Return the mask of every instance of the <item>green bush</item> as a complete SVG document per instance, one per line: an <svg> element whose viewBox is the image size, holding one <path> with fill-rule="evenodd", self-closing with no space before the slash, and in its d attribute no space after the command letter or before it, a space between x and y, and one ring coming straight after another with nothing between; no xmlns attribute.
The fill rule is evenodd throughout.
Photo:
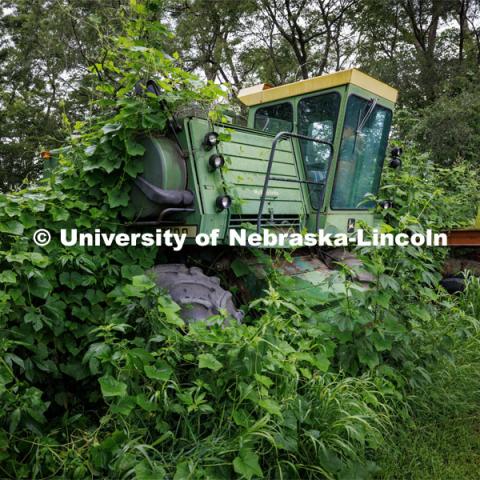
<svg viewBox="0 0 480 480"><path fill-rule="evenodd" d="M463 82L446 88L444 93L428 106L420 110L411 110L405 107L398 109L395 115L396 130L401 139L418 145L421 151L428 152L431 159L437 165L448 168L463 162L478 172L478 154L480 147L480 135L478 127L480 120L480 92L477 85L469 82Z"/></svg>

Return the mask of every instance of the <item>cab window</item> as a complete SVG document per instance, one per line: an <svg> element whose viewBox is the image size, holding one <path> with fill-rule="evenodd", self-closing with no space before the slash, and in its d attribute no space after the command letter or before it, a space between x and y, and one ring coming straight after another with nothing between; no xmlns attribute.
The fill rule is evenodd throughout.
<svg viewBox="0 0 480 480"><path fill-rule="evenodd" d="M340 102L340 95L336 92L304 98L300 101L298 107L298 133L309 137L328 142L333 143L339 110ZM308 140L299 140L301 151L308 181L313 182L308 185L312 206L316 209L320 208L332 154L332 150L328 145L322 144Z"/></svg>
<svg viewBox="0 0 480 480"><path fill-rule="evenodd" d="M347 108L332 197L331 205L333 209L366 209L372 207L372 202L365 202L365 196L369 194L376 194L378 191L381 173L387 145L392 115L391 110L376 104L369 100L352 95L348 101Z"/></svg>
<svg viewBox="0 0 480 480"><path fill-rule="evenodd" d="M254 128L258 130L273 134L276 134L282 131L292 132L293 127L293 109L292 104L288 102L278 104L259 108L255 113Z"/></svg>

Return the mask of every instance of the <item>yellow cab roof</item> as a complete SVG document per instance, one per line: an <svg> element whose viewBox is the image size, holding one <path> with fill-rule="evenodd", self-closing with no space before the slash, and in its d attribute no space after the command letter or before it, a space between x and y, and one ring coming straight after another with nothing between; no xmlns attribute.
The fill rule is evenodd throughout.
<svg viewBox="0 0 480 480"><path fill-rule="evenodd" d="M354 68L350 69L307 79L276 87L266 84L261 84L239 90L238 99L247 106L253 106L274 101L348 84L352 84L362 88L378 96L386 99L394 103L396 102L398 91L386 84Z"/></svg>

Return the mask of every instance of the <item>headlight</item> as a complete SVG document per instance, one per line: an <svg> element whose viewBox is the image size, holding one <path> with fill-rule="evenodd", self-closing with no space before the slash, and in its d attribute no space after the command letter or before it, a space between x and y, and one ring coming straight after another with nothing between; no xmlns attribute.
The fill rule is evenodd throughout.
<svg viewBox="0 0 480 480"><path fill-rule="evenodd" d="M394 157L392 158L391 159L389 165L391 168L395 169L400 167L402 163L400 158L398 157Z"/></svg>
<svg viewBox="0 0 480 480"><path fill-rule="evenodd" d="M400 158L403 152L402 148L398 147L394 147L391 151L390 156L391 156L391 160L390 161L389 166L394 169L401 167L402 162Z"/></svg>
<svg viewBox="0 0 480 480"><path fill-rule="evenodd" d="M384 200L379 203L379 204L384 210L389 209L393 207L393 202L389 200Z"/></svg>
<svg viewBox="0 0 480 480"><path fill-rule="evenodd" d="M230 208L232 201L231 197L227 195L223 195L225 196L221 196L217 197L216 202L216 206L218 210L224 210Z"/></svg>
<svg viewBox="0 0 480 480"><path fill-rule="evenodd" d="M225 162L224 158L222 155L214 154L210 156L209 161L209 166L211 170L215 170L220 168L224 166Z"/></svg>
<svg viewBox="0 0 480 480"><path fill-rule="evenodd" d="M205 135L204 139L203 144L206 150L209 150L214 146L218 144L218 133L214 132L210 132Z"/></svg>

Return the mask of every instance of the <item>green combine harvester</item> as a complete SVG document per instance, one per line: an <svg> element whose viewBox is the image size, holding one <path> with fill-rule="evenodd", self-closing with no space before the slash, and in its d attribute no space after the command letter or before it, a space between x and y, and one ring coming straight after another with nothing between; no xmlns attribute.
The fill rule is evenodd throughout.
<svg viewBox="0 0 480 480"><path fill-rule="evenodd" d="M354 68L277 87L263 84L241 90L237 98L249 108L247 126L230 123L213 123L203 116L192 113L176 114L170 125L170 133L144 138L143 173L136 178L130 197L136 219L129 226L135 229L159 229L186 236L186 248L176 254L167 255L168 262L154 267L159 286L168 290L175 301L181 306L185 317L193 320L205 318L224 310L240 321L242 314L235 308L231 293L221 287L218 277L205 275L197 265L207 266L210 273L229 272L237 256L246 254L228 245L230 231L250 228L259 233L266 231L308 233L354 233L360 224L374 225L376 220L371 203L365 201L366 195L378 193L397 93L394 89ZM276 262L276 268L300 283L316 287L332 276L332 267L339 262L357 268L360 262L341 248L320 256L318 249L296 251L291 262ZM218 247L201 248L195 245L196 234L209 234L218 229ZM146 85L138 85L137 93L160 93L154 81L148 81ZM389 162L393 169L401 165L400 149L393 148ZM55 151L47 162L47 169L55 164ZM249 257L255 271L255 256ZM359 280L367 273L359 271Z"/></svg>
<svg viewBox="0 0 480 480"><path fill-rule="evenodd" d="M375 220L371 204L365 202L365 195L378 193L397 91L389 86L355 69L351 69L272 88L267 83L244 89L238 95L241 102L249 107L247 127L231 124L213 124L206 119L193 115L176 116L176 126L170 135L151 137L145 140L144 171L135 181L131 199L136 212L135 226L154 227L188 235L186 243L193 244L195 235L219 229L219 244L226 244L229 230L251 225L258 233L266 229L291 232L317 232L321 229L328 233L354 233L360 222L372 226ZM206 276L198 267L188 267L176 261L155 267L159 286L168 289L173 299L183 306L185 315L192 319L205 318L224 309L239 320L242 315L235 309L230 292L221 288L218 278ZM330 268L316 256L303 253L294 257L293 264L284 266L284 272L317 285L328 276ZM390 162L392 168L400 165L399 150L394 148ZM355 259L342 253L340 259L330 255L331 259L354 263ZM155 83L149 82L146 87L155 92ZM216 252L209 261L212 265L219 250L212 247ZM193 253L199 255L198 247Z"/></svg>

